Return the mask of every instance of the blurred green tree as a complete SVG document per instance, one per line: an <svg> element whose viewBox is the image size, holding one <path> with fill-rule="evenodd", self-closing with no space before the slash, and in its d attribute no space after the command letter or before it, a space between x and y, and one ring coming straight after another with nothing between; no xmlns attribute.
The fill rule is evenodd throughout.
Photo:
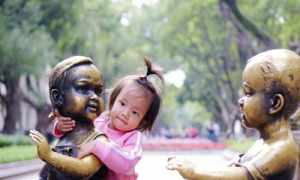
<svg viewBox="0 0 300 180"><path fill-rule="evenodd" d="M4 121L3 133L7 133L10 134L15 132L17 123L21 119L20 104L24 97L24 95L19 85L21 76L31 74L37 75L42 73L44 71L47 64L55 59L54 43L51 37L44 28L38 25L40 10L30 1L2 1L1 4L0 19L1 23L0 32L0 53L1 57L0 76L0 81L5 87L5 91L0 94L1 99L6 111L6 115Z"/></svg>
<svg viewBox="0 0 300 180"><path fill-rule="evenodd" d="M300 27L299 16L300 4L293 0L238 1L232 0L182 1L178 0L168 1L132 1L92 0L88 1L70 0L63 1L55 0L51 1L31 0L1 0L0 5L0 41L0 51L1 59L0 74L1 90L0 101L7 113L4 132L10 133L14 132L16 122L19 121L17 100L22 99L33 107L39 112L45 107L46 99L41 94L42 89L35 85L45 73L46 65L52 65L69 56L81 54L92 57L103 72L107 87L111 87L114 81L125 74L145 71L142 60L144 56L150 56L164 68L166 72L176 69L182 69L187 75L184 86L178 89L167 85L164 96L165 104L160 117L164 123L173 126L175 122L182 125L181 120L185 119L184 123L194 123L194 120L201 122L205 119L209 119L219 122L225 130L232 130L233 121L239 118L239 108L237 103L240 93L241 71L249 57L266 49L277 47L284 47L300 52L300 39L298 31ZM27 91L23 92L19 85L19 79L24 76L27 80ZM33 98L28 98L29 93L34 94ZM187 109L192 109L189 114Z"/></svg>

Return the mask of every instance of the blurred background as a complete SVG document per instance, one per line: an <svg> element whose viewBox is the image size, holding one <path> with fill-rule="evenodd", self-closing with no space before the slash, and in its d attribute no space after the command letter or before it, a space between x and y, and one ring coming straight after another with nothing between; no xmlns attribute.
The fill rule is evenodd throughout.
<svg viewBox="0 0 300 180"><path fill-rule="evenodd" d="M28 140L24 134L31 129L37 129L45 134L49 134L49 122L48 116L50 109L48 94L48 73L54 65L65 58L74 55L82 55L92 57L103 74L106 88L110 88L117 79L125 75L140 72L145 72L143 57L148 55L155 62L164 68L166 86L163 96L163 107L153 130L147 137L152 139L159 138L171 139L176 138L199 138L208 139L213 142L238 142L242 139L250 139L257 136L256 132L241 127L238 99L241 94L241 72L246 63L248 58L262 51L273 48L287 48L300 53L300 4L298 0L208 0L204 1L194 0L88 0L84 1L76 0L53 0L49 1L37 0L0 0L0 131L0 153L5 151L1 147L15 145L24 145L27 149ZM294 129L298 128L296 114L291 120Z"/></svg>

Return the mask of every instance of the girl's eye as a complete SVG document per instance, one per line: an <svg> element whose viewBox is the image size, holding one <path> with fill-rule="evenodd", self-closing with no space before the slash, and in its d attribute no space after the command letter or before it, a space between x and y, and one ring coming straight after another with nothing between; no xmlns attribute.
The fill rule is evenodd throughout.
<svg viewBox="0 0 300 180"><path fill-rule="evenodd" d="M132 114L138 116L139 116L139 113L136 111L132 111Z"/></svg>
<svg viewBox="0 0 300 180"><path fill-rule="evenodd" d="M120 101L120 105L123 106L125 106L125 103L122 101Z"/></svg>

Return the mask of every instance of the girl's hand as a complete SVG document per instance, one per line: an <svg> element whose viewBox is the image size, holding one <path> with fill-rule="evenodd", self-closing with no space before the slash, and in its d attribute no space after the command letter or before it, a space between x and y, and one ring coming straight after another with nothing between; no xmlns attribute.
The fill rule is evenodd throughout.
<svg viewBox="0 0 300 180"><path fill-rule="evenodd" d="M37 146L38 155L40 158L40 159L44 160L48 157L50 156L51 150L50 145L48 143L46 138L39 132L35 130L30 130L30 136L33 141Z"/></svg>
<svg viewBox="0 0 300 180"><path fill-rule="evenodd" d="M82 145L79 152L78 157L79 158L81 158L89 154L91 154L95 147L97 142L95 141L99 141L99 143L109 143L109 142L108 138L104 135L101 135L101 136L94 140L88 143Z"/></svg>
<svg viewBox="0 0 300 180"><path fill-rule="evenodd" d="M186 160L182 160L175 157L169 157L168 160L166 168L169 170L176 170L185 178L190 179L194 177L194 167L193 163Z"/></svg>
<svg viewBox="0 0 300 180"><path fill-rule="evenodd" d="M78 158L81 158L89 154L91 154L91 153L93 150L95 146L95 139L94 141L87 143L81 146L78 156Z"/></svg>
<svg viewBox="0 0 300 180"><path fill-rule="evenodd" d="M54 119L57 123L55 128L57 128L60 132L65 133L73 130L75 126L75 121L73 120L69 117L65 117L60 115L58 111L54 111L53 113Z"/></svg>

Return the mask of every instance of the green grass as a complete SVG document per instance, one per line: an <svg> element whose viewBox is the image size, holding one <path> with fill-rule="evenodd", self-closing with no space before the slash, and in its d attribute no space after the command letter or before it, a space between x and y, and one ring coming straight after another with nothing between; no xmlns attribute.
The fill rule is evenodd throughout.
<svg viewBox="0 0 300 180"><path fill-rule="evenodd" d="M37 158L37 156L36 147L33 145L17 145L19 146L13 145L15 146L1 147L0 150L0 163L5 163L24 160L29 160Z"/></svg>
<svg viewBox="0 0 300 180"><path fill-rule="evenodd" d="M252 139L246 138L248 139L235 140L237 139L231 139L226 141L227 147L232 150L235 151L242 153L246 152L254 143L255 141L256 140Z"/></svg>
<svg viewBox="0 0 300 180"><path fill-rule="evenodd" d="M14 145L31 145L32 143L32 142L29 136L24 135L22 134L8 135L0 134L0 148Z"/></svg>

